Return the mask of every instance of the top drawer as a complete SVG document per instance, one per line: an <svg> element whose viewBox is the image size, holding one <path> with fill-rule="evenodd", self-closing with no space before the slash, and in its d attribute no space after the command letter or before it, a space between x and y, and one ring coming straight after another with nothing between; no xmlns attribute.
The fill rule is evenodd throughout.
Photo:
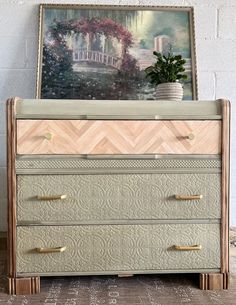
<svg viewBox="0 0 236 305"><path fill-rule="evenodd" d="M138 120L136 121L126 120L27 120L17 120L17 153L20 154L116 154L219 154L221 151L221 121L163 121Z"/></svg>

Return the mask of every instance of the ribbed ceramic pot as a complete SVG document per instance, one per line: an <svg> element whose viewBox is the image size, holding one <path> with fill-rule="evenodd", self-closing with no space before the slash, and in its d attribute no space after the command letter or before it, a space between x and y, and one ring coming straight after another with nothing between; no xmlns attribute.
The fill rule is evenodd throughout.
<svg viewBox="0 0 236 305"><path fill-rule="evenodd" d="M163 83L158 85L156 91L156 98L159 100L166 100L181 101L183 98L183 88L181 84L177 82L174 82L170 83Z"/></svg>

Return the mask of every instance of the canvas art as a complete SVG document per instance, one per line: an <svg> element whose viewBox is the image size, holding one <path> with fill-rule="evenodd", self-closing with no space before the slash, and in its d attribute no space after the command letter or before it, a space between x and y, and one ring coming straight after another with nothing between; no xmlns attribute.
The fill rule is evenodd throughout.
<svg viewBox="0 0 236 305"><path fill-rule="evenodd" d="M154 63L153 51L164 53L181 54L186 61L185 67L188 78L184 83L184 99L197 99L197 94L193 18L192 8L152 7L130 7L59 5L40 5L40 39L37 84L37 97L47 99L85 99L134 100L155 100L155 87L151 85L147 78L144 69Z"/></svg>

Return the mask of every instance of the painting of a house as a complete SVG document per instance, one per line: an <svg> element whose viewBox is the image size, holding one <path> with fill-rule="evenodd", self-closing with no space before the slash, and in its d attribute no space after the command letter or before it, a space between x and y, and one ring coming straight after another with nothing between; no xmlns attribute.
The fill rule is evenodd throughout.
<svg viewBox="0 0 236 305"><path fill-rule="evenodd" d="M145 75L144 69L154 62L153 51L168 53L181 54L186 60L185 68L188 78L184 85L184 99L192 99L196 97L195 73L195 64L191 13L191 9L151 8L108 7L64 6L42 5L41 10L41 39L39 59L38 88L38 97L45 98L79 99L146 100L155 100L155 88L150 85Z"/></svg>

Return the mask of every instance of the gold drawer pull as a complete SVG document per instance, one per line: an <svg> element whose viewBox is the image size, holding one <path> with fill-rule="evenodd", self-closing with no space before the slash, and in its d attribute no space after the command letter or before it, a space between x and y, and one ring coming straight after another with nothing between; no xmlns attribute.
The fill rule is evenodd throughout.
<svg viewBox="0 0 236 305"><path fill-rule="evenodd" d="M187 251L196 250L200 250L202 249L202 245L196 245L188 246L184 246L174 245L174 249L180 251Z"/></svg>
<svg viewBox="0 0 236 305"><path fill-rule="evenodd" d="M66 250L66 246L62 247L47 248L39 247L41 248L35 248L36 252L41 253L55 253L64 252Z"/></svg>
<svg viewBox="0 0 236 305"><path fill-rule="evenodd" d="M36 196L37 200L62 200L67 198L67 195L53 195L39 196L40 195Z"/></svg>
<svg viewBox="0 0 236 305"><path fill-rule="evenodd" d="M52 140L53 136L53 134L49 132L48 131L45 135L44 133L44 139L48 140L48 141Z"/></svg>
<svg viewBox="0 0 236 305"><path fill-rule="evenodd" d="M199 194L201 195L175 195L175 199L178 200L199 200L203 198L203 195Z"/></svg>
<svg viewBox="0 0 236 305"><path fill-rule="evenodd" d="M195 136L193 133L190 133L187 137L186 135L186 139L190 140L194 140Z"/></svg>

